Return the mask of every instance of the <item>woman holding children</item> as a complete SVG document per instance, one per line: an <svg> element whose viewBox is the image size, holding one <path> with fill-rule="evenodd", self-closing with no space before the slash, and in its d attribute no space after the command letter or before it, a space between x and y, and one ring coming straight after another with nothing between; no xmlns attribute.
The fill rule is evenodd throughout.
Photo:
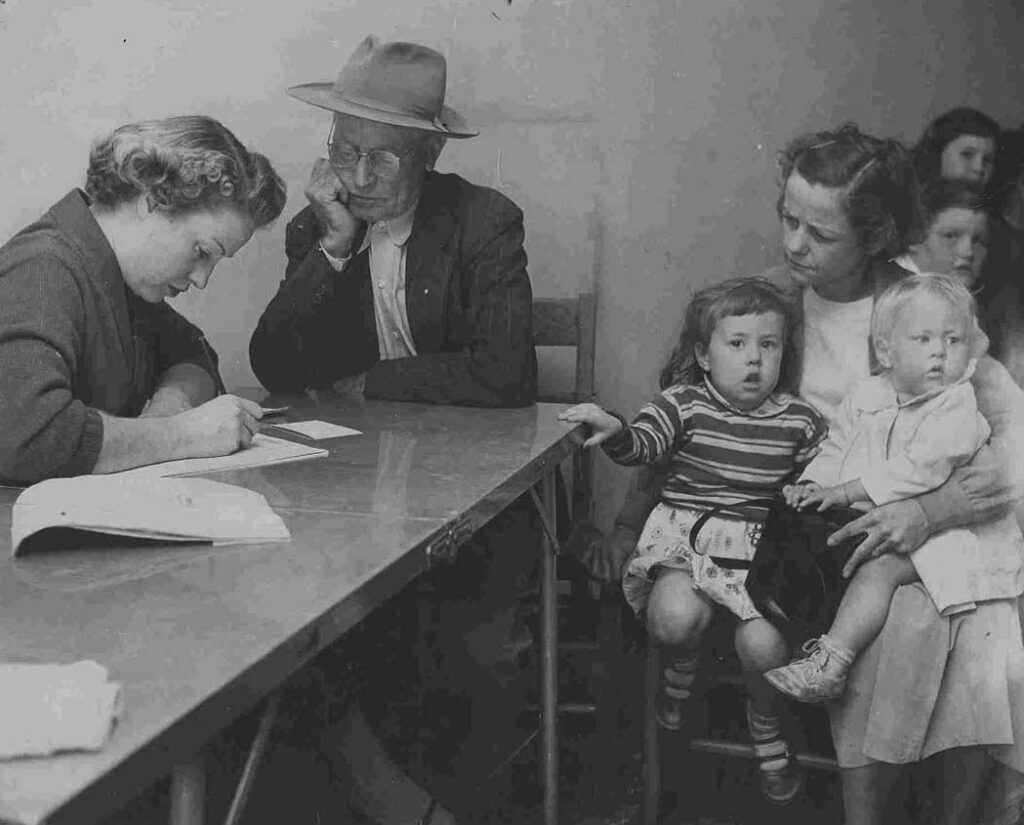
<svg viewBox="0 0 1024 825"><path fill-rule="evenodd" d="M944 822L964 822L977 800L992 757L1018 771L1024 769L1024 662L1015 597L978 601L974 609L943 615L921 581L897 588L881 631L855 658L842 699L828 704L842 780L847 824L881 823L885 801L901 766L941 752L944 765L943 798L938 805ZM777 206L783 229L784 266L766 273L791 299L795 312L794 353L799 363L798 395L833 423L847 391L882 368L871 345L871 320L877 297L907 273L892 261L907 250L915 224L914 178L908 153L896 142L876 139L851 126L796 138L780 155L783 189ZM998 456L1013 455L1013 442L1024 411L1024 396L997 362L980 357L971 380L979 412L992 431L990 442L968 456L936 490L880 504L833 535L833 543L864 533L847 569L851 573L871 558L908 555L945 529L990 522L1004 516L1018 495L1008 468ZM654 464L639 471L605 549L608 567L622 569L657 499L664 472ZM772 727L781 740L778 716L750 729L754 736ZM762 760L762 773L780 766ZM675 682L666 672L667 688Z"/></svg>

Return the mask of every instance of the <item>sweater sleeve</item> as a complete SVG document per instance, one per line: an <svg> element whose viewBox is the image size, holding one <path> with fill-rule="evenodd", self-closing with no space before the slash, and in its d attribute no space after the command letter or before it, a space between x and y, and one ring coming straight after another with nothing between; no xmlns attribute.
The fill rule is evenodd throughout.
<svg viewBox="0 0 1024 825"><path fill-rule="evenodd" d="M799 478L804 470L820 453L829 433L829 425L822 415L813 407L809 407L807 421L802 441L799 445L797 453L794 458L794 472L790 478Z"/></svg>
<svg viewBox="0 0 1024 825"><path fill-rule="evenodd" d="M74 397L73 390L83 348L84 312L80 291L72 274L56 256L34 255L6 271L0 281L0 463L0 477L12 483L31 483L50 477L91 473L103 443L103 424L99 413Z"/></svg>
<svg viewBox="0 0 1024 825"><path fill-rule="evenodd" d="M658 461L681 447L689 437L688 426L691 415L690 405L671 390L666 390L642 408L632 423L625 427L602 445L607 455L615 462L625 466L645 465Z"/></svg>

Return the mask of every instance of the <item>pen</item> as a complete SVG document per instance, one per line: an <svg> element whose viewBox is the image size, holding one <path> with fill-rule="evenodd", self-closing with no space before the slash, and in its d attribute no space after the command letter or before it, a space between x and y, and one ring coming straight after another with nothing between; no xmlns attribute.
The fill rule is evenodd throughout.
<svg viewBox="0 0 1024 825"><path fill-rule="evenodd" d="M290 408L287 406L282 406L278 407L261 407L262 416L268 416L280 414L287 412Z"/></svg>

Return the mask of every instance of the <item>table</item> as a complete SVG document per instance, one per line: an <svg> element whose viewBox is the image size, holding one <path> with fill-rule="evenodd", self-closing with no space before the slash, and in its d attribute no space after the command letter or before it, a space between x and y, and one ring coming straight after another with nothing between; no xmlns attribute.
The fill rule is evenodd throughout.
<svg viewBox="0 0 1024 825"><path fill-rule="evenodd" d="M10 515L18 490L0 487L0 650L5 661L68 662L90 657L105 665L124 688L125 712L103 752L0 763L0 821L21 825L86 823L119 808L133 793L177 767L172 813L178 823L200 823L203 773L194 756L211 736L249 709L378 606L528 489L548 520L554 511L554 471L580 441L571 427L557 420L558 406L545 404L508 411L348 400L322 396L274 399L292 405L287 420L322 419L361 430L363 435L317 442L331 451L325 458L211 475L217 479L261 492L282 517L292 534L292 542L215 548L206 546L60 550L13 560L10 556ZM557 822L554 566L557 543L546 532L542 538L542 697L545 822Z"/></svg>

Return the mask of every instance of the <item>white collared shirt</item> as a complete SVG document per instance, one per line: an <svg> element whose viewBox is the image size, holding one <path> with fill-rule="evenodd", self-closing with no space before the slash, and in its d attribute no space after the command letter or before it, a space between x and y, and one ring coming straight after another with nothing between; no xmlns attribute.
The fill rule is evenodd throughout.
<svg viewBox="0 0 1024 825"><path fill-rule="evenodd" d="M406 274L407 242L410 237L415 209L415 205L404 214L386 221L379 221L370 226L360 247L359 254L369 246L369 261L374 300L374 311L378 338L380 359L385 360L415 356L417 354L409 324L406 306Z"/></svg>
<svg viewBox="0 0 1024 825"><path fill-rule="evenodd" d="M374 310L379 346L379 355L382 360L409 357L417 355L408 319L405 296L406 252L416 207L415 203L406 213L386 221L378 221L368 228L358 252L360 254L369 247L369 265L374 301ZM320 249L335 272L342 272L351 257L337 258L330 255L320 244Z"/></svg>

